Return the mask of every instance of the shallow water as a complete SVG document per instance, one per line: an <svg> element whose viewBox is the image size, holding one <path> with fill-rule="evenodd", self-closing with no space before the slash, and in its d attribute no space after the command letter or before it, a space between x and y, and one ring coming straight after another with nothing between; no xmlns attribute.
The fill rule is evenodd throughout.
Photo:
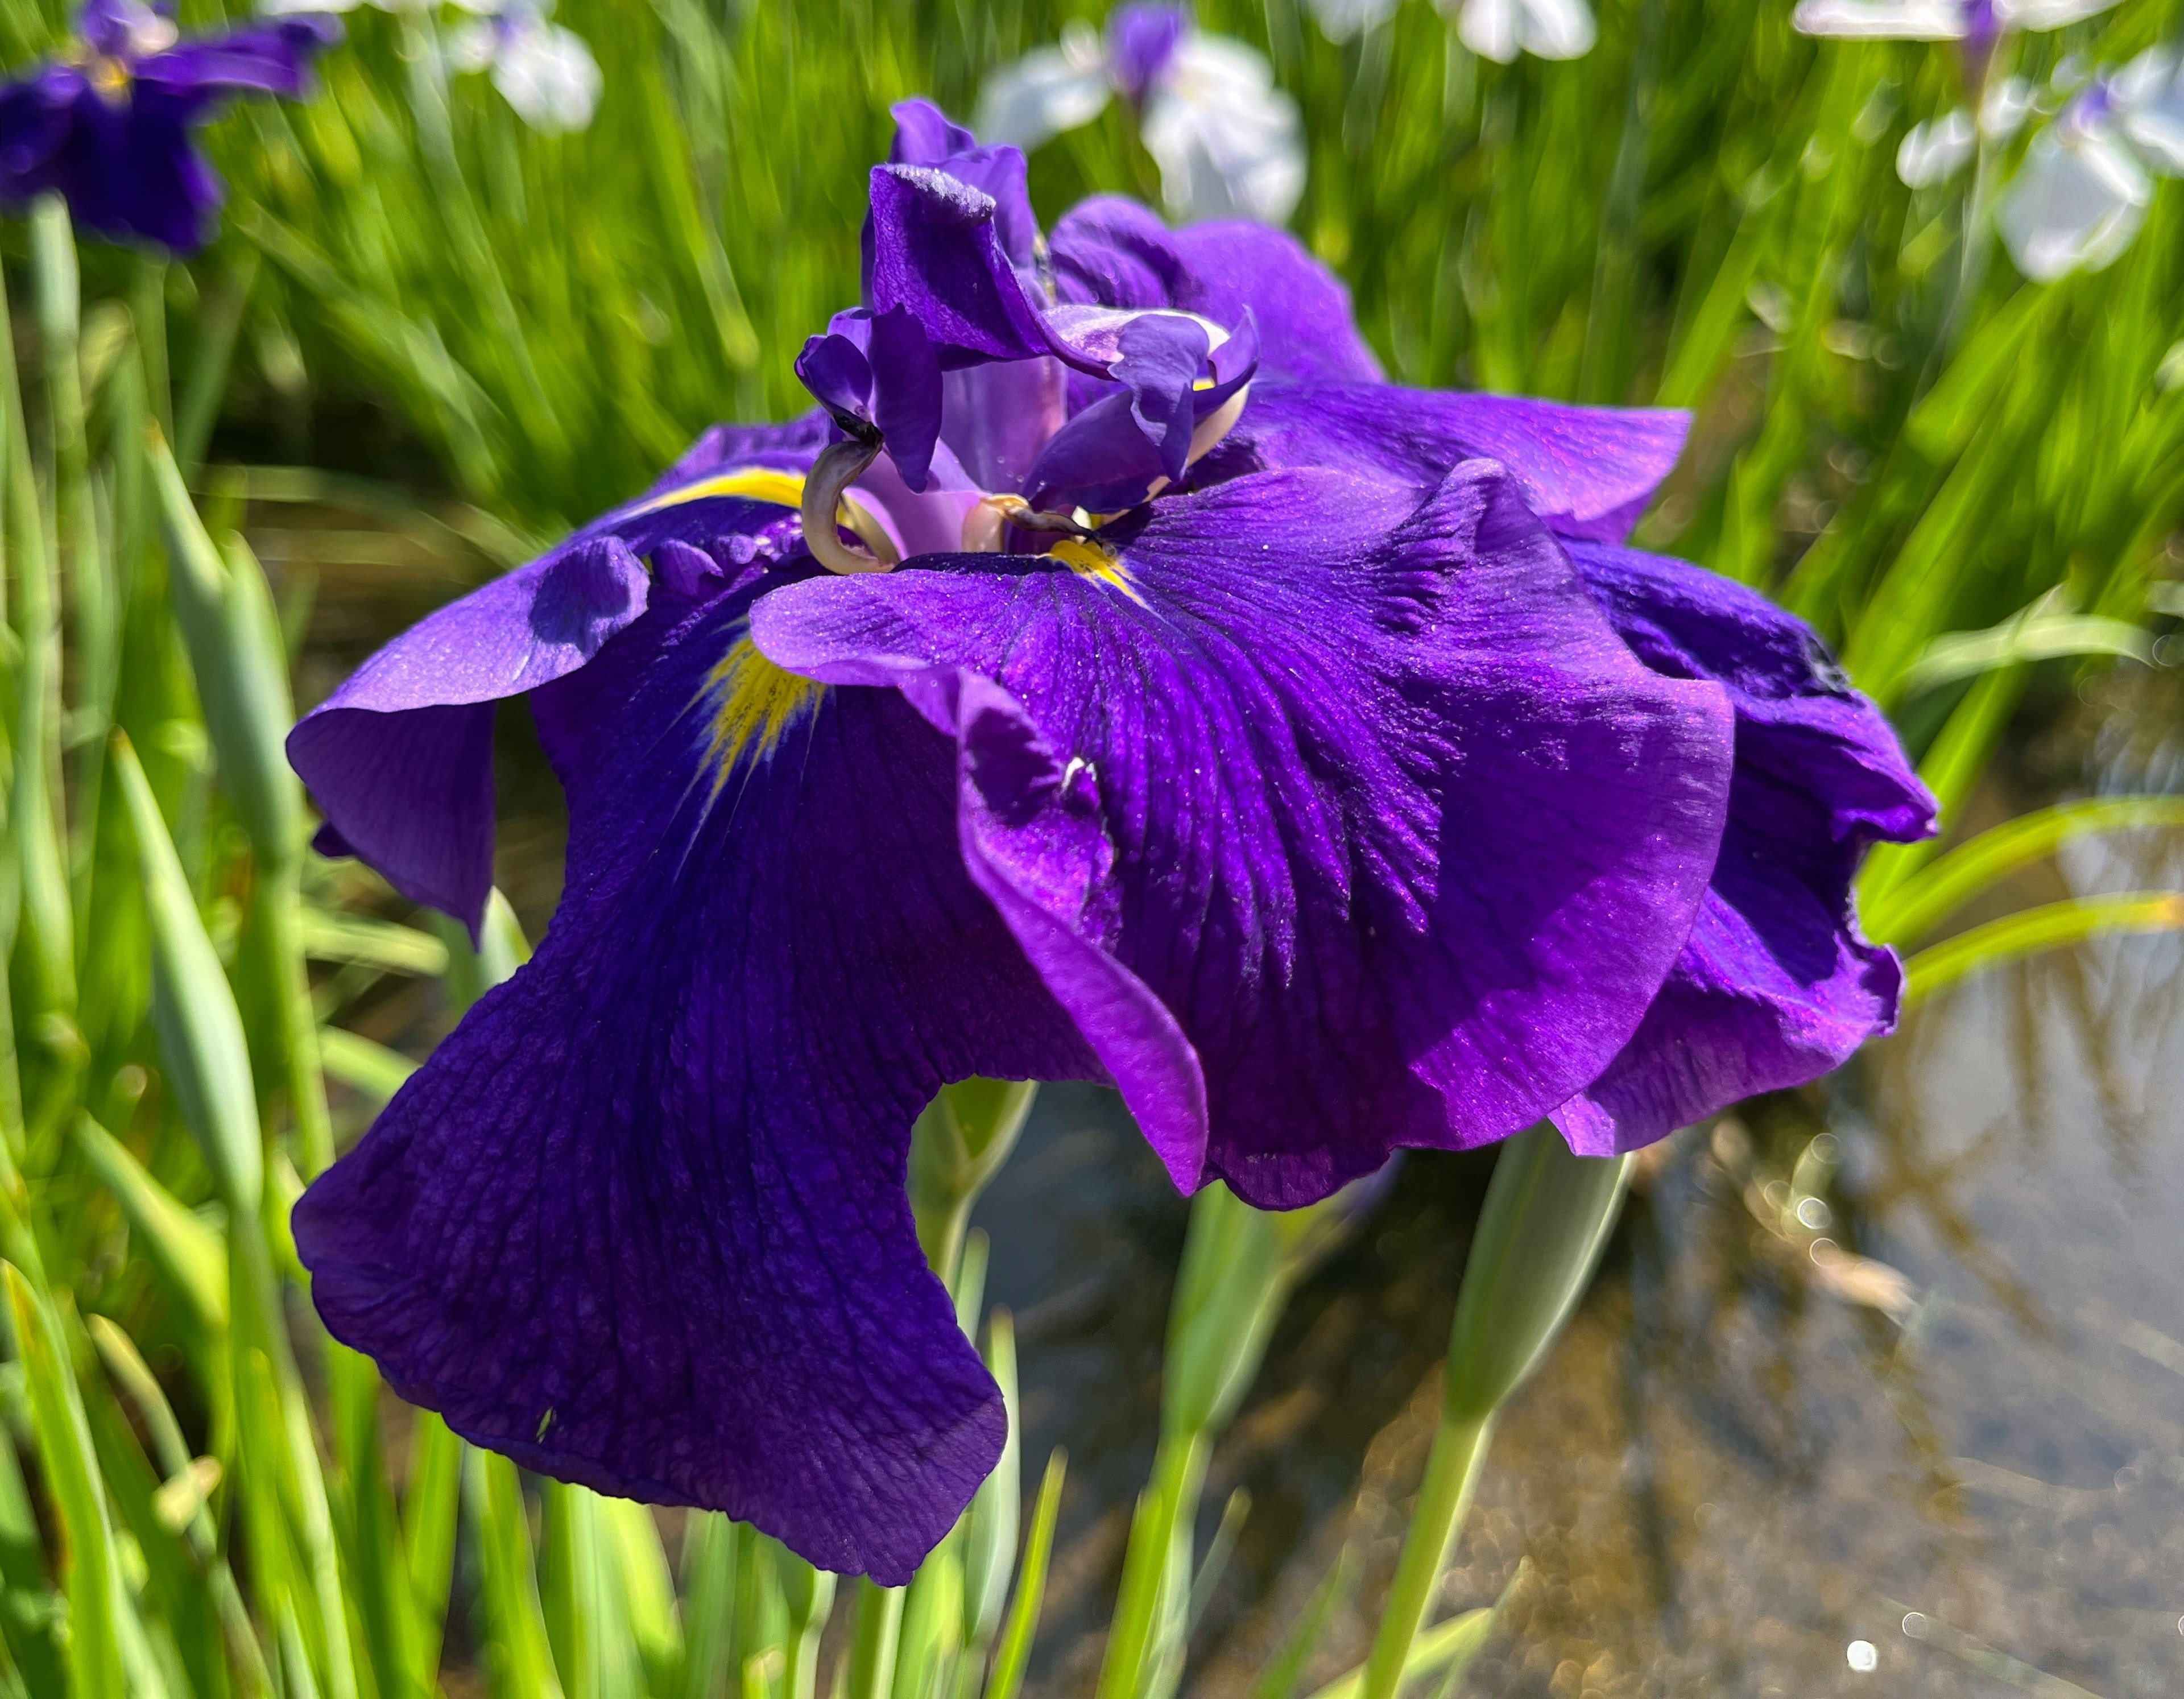
<svg viewBox="0 0 2184 1699"><path fill-rule="evenodd" d="M1506 1414L1445 1592L1450 1611L1491 1601L1524 1559L1530 1566L1464 1692L1574 1699L1701 1693L1786 1699L1840 1694L2155 1696L2184 1691L2184 955L2171 938L2114 940L1998 972L1938 998L1822 1090L1776 1096L1662 1145L1646 1161L1601 1275L1558 1348ZM1437 1365L1491 1154L1412 1156L1379 1212L1298 1292L1208 1481L1201 1543L1236 1489L1251 1496L1237 1549L1195 1637L1186 1692L1239 1696L1347 1546L1354 1589L1308 1674L1316 1684L1361 1659L1392 1561L1431 1429ZM1186 1213L1108 1092L1062 1086L1044 1093L1021 1148L978 1211L994 1246L989 1298L1017 1312L1024 1380L1028 1490L1050 1446L1069 1448L1070 1484L1033 1691L1089 1692L1132 1501L1150 1463L1166 1304ZM2067 792L2184 788L2184 692L2142 672L2037 723L1979 805L1992 819ZM559 802L516 716L504 736L501 877L535 936L559 888ZM310 700L392 629L461 587L399 571L326 582L303 689ZM2025 877L2008 900L2184 883L2184 844L2145 834ZM352 1019L374 1036L417 1050L438 1025L430 999L410 992L366 1002Z"/></svg>

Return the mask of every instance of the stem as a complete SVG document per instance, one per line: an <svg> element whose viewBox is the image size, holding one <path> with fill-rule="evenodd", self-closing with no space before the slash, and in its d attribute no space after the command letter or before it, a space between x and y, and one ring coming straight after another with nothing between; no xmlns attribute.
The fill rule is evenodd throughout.
<svg viewBox="0 0 2184 1699"><path fill-rule="evenodd" d="M1456 1535L1464 1523L1481 1466L1487 1452L1493 1418L1464 1418L1444 1415L1435 1436L1418 1504L1404 1540L1395 1579L1372 1647L1359 1699L1394 1699L1416 1635L1429 1608Z"/></svg>

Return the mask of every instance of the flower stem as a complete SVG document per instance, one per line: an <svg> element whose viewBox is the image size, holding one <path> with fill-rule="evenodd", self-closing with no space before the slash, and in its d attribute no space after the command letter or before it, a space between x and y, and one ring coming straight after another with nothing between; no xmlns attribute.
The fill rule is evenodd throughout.
<svg viewBox="0 0 2184 1699"><path fill-rule="evenodd" d="M1587 1284L1620 1206L1630 1159L1577 1156L1552 1125L1543 1123L1507 1141L1499 1156L1468 1261L1451 1329L1440 1418L1417 1509L1406 1538L1357 1699L1393 1699L1468 1507L1496 1414L1549 1350Z"/></svg>
<svg viewBox="0 0 2184 1699"><path fill-rule="evenodd" d="M1493 1418L1464 1418L1444 1414L1434 1439L1418 1504L1402 1546L1397 1569L1370 1653L1360 1699L1393 1699L1413 1641L1424 1623L1457 1533L1463 1524L1490 1439Z"/></svg>

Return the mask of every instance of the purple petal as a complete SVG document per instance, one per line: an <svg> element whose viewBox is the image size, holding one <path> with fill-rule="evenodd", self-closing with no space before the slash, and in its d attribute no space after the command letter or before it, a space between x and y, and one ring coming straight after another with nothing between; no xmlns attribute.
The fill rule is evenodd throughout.
<svg viewBox="0 0 2184 1699"><path fill-rule="evenodd" d="M709 427L647 493L654 497L688 483L707 473L733 466L758 464L802 471L831 440L830 420L823 410L817 409L783 424L749 425L723 423Z"/></svg>
<svg viewBox="0 0 2184 1699"><path fill-rule="evenodd" d="M580 668L663 591L674 601L710 600L788 562L807 560L791 482L778 500L742 494L740 473L758 467L800 476L830 433L823 412L780 426L713 427L645 497L603 515L545 556L443 610L386 647L292 733L288 751L341 840L408 895L476 925L490 884L492 855L491 705ZM933 492L920 498L874 470L881 486L869 504L908 553L960 540L965 480L943 450ZM648 558L656 569L649 586L638 560Z"/></svg>
<svg viewBox="0 0 2184 1699"><path fill-rule="evenodd" d="M1596 1075L1633 1033L1687 935L1719 845L1730 766L1730 708L1720 688L1652 674L1617 638L1500 468L1474 463L1424 502L1401 484L1294 471L1162 500L1110 529L1118 555L961 556L885 575L791 584L756 604L752 631L762 650L790 670L838 682L894 683L957 741L972 772L962 804L967 857L1024 948L1082 1028L1172 1167L1192 1149L1187 1069L1150 1015L1149 993L1195 1051L1206 1089L1206 1167L1262 1206L1301 1205L1377 1167L1396 1145L1473 1145L1518 1131Z"/></svg>
<svg viewBox="0 0 2184 1699"><path fill-rule="evenodd" d="M873 418L904 480L914 492L925 489L941 426L943 406L941 372L935 351L919 321L900 306L876 314L872 321L869 354L873 377Z"/></svg>
<svg viewBox="0 0 2184 1699"><path fill-rule="evenodd" d="M1001 1451L1002 1402L920 1255L904 1190L910 1123L943 1081L969 1076L1080 1078L1097 1067L963 868L956 844L956 752L890 691L817 691L759 676L733 599L644 619L609 651L626 691L602 699L587 671L536 698L543 727L581 700L602 756L574 787L564 904L532 963L479 1003L356 1148L310 1188L292 1217L319 1309L333 1335L376 1356L393 1388L472 1440L558 1478L656 1503L702 1505L756 1524L821 1567L900 1585L953 1522Z"/></svg>
<svg viewBox="0 0 2184 1699"><path fill-rule="evenodd" d="M1106 58L1111 76L1128 100L1141 104L1150 86L1165 72L1188 27L1188 19L1182 6L1140 3L1117 7L1106 25Z"/></svg>
<svg viewBox="0 0 2184 1699"><path fill-rule="evenodd" d="M139 86L161 86L176 93L205 97L260 92L293 98L305 91L311 58L343 39L341 22L329 15L303 14L242 29L225 35L188 41L139 61L133 70Z"/></svg>
<svg viewBox="0 0 2184 1699"><path fill-rule="evenodd" d="M1507 465L1535 512L1560 536L1619 543L1674 463L1689 426L1688 415L1680 411L1586 408L1487 393L1412 390L1389 385L1259 384L1242 417L1201 476L1289 466L1335 467L1430 486L1463 459L1485 455Z"/></svg>
<svg viewBox="0 0 2184 1699"><path fill-rule="evenodd" d="M902 557L961 549L964 520L985 492L969 477L944 443L933 449L927 489L913 493L889 454L879 456L857 480L852 489L890 535Z"/></svg>
<svg viewBox="0 0 2184 1699"><path fill-rule="evenodd" d="M1189 448L1194 417L1190 392L1208 351L1209 339L1203 327L1192 320L1169 315L1150 315L1134 320L1120 332L1118 359L1110 369L1112 376L1128 390L1132 414L1146 439L1158 449L1162 469L1171 480L1182 475Z"/></svg>
<svg viewBox="0 0 2184 1699"><path fill-rule="evenodd" d="M134 60L123 97L113 99L94 89L79 66L55 64L0 90L0 200L18 203L47 190L63 194L77 224L114 240L153 241L181 255L194 253L209 236L224 193L219 180L197 148L192 131L224 97L242 92L299 93L309 55L340 31L331 19L298 19L189 43ZM129 61L136 30L150 14L142 7L106 6L86 11L84 27L111 53Z"/></svg>
<svg viewBox="0 0 2184 1699"><path fill-rule="evenodd" d="M1054 359L992 363L944 373L942 437L974 480L985 490L1020 492L1040 450L1061 427L1066 416L1065 369Z"/></svg>
<svg viewBox="0 0 2184 1699"><path fill-rule="evenodd" d="M996 203L996 228L1002 252L1019 270L1034 265L1039 229L1028 192L1026 158L1016 146L981 146L972 131L951 122L930 102L921 97L898 103L891 110L898 126L889 163L938 167L992 198Z"/></svg>
<svg viewBox="0 0 2184 1699"><path fill-rule="evenodd" d="M1055 353L1038 312L1000 242L994 198L937 167L882 164L871 173L871 209L867 224L866 304L876 315L900 306L922 326L945 370L987 359L1020 359Z"/></svg>
<svg viewBox="0 0 2184 1699"><path fill-rule="evenodd" d="M1080 505L1097 513L1128 510L1143 501L1156 481L1167 476L1160 447L1148 437L1135 412L1135 398L1127 389L1117 388L1081 409L1046 443L1025 481L1023 493L1034 508L1057 511Z"/></svg>
<svg viewBox="0 0 2184 1699"><path fill-rule="evenodd" d="M1149 209L1120 197L1096 197L1081 203L1063 218L1050 237L1056 292L1063 303L1130 308L1173 307L1233 326L1251 309L1264 341L1264 371L1270 377L1318 382L1368 383L1379 381L1382 369L1353 326L1346 287L1287 232L1245 220L1212 221L1171 231Z"/></svg>
<svg viewBox="0 0 2184 1699"><path fill-rule="evenodd" d="M580 541L501 578L431 616L379 651L289 734L287 755L342 840L412 900L439 908L476 928L492 884L492 703L527 691L584 665L610 637L644 611L649 584L641 565L619 538Z"/></svg>
<svg viewBox="0 0 2184 1699"><path fill-rule="evenodd" d="M223 196L220 183L196 148L192 132L209 97L177 97L153 86L138 85L127 103L114 103L93 89L75 67L53 67L0 92L0 199L18 203L47 190L63 194L77 224L113 240L143 239L187 255L203 246Z"/></svg>
<svg viewBox="0 0 2184 1699"><path fill-rule="evenodd" d="M889 156L889 163L942 166L952 157L976 150L979 145L976 135L967 127L954 123L930 100L919 96L897 103L889 109L898 128Z"/></svg>
<svg viewBox="0 0 2184 1699"><path fill-rule="evenodd" d="M1714 679L1727 688L1736 710L1736 765L1726 831L1706 903L1678 964L1632 1042L1599 1079L1556 1115L1575 1149L1591 1155L1635 1149L1754 1093L1802 1084L1836 1067L1867 1039L1893 1028L1902 975L1893 954L1858 935L1851 899L1852 881L1867 845L1876 840L1912 841L1931 833L1935 807L1877 707L1852 690L1810 629L1755 593L1686 563L1599 545L1574 544L1572 552L1594 597L1639 657L1664 676Z"/></svg>
<svg viewBox="0 0 2184 1699"><path fill-rule="evenodd" d="M872 416L872 371L864 348L847 335L831 332L809 337L793 366L798 378L844 431L850 430L854 422L870 422Z"/></svg>
<svg viewBox="0 0 2184 1699"><path fill-rule="evenodd" d="M1261 349L1254 317L1248 310L1235 332L1211 355L1215 379L1171 398L1162 390L1171 370L1179 367L1193 347L1203 347L1205 337L1175 337L1173 365L1145 361L1138 382L1131 382L1128 355L1113 368L1126 387L1091 402L1049 440L1024 482L1023 492L1034 507L1056 510L1079 504L1096 512L1128 509L1145 499L1157 481L1173 482L1184 475L1196 425L1226 405L1256 376ZM1128 337L1178 325L1196 331L1195 321L1155 313L1132 320L1122 332ZM1147 415L1167 414L1157 430L1148 427Z"/></svg>

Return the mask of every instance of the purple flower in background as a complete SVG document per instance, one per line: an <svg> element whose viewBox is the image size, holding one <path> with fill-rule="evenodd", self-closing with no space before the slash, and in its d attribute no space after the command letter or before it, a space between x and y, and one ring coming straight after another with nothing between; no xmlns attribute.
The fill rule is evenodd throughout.
<svg viewBox="0 0 2184 1699"><path fill-rule="evenodd" d="M1894 1018L1897 964L1855 933L1848 882L1866 844L1927 832L1932 810L1879 713L1844 683L1808 631L1750 592L1621 543L1682 443L1685 419L1387 385L1333 279L1288 235L1249 222L1169 228L1134 203L1095 198L1039 240L1015 148L983 148L924 103L908 103L891 161L872 170L862 302L807 343L798 368L822 409L788 426L716 426L649 493L395 640L296 728L289 752L327 815L322 847L363 855L405 893L476 924L491 883L493 705L525 693L571 805L566 895L534 960L482 1000L294 1214L326 1325L469 1438L601 1490L726 1509L829 1568L904 1582L999 1456L1003 1407L920 1256L903 1187L911 1122L943 1083L973 1075L1112 1081L1182 1189L1217 1177L1262 1206L1306 1205L1410 1147L1477 1147L1553 1115L1582 1150L1628 1150L1751 1092L1812 1079Z"/></svg>
<svg viewBox="0 0 2184 1699"><path fill-rule="evenodd" d="M1066 27L1060 46L1034 51L993 75L982 94L976 128L987 142L1032 150L1056 134L1092 122L1117 92L1138 114L1140 139L1161 170L1163 202L1178 221L1244 216L1278 224L1287 219L1302 192L1306 167L1296 103L1274 85L1265 58L1240 42L1195 30L1183 7L1134 3L1117 8L1108 19L1105 39L1080 21Z"/></svg>
<svg viewBox="0 0 2184 1699"><path fill-rule="evenodd" d="M0 198L17 204L48 190L64 195L75 221L115 240L138 238L157 242L181 255L193 253L209 238L223 190L191 134L227 97L248 93L298 95L311 55L339 38L339 25L323 16L289 16L214 36L180 42L167 5L156 9L140 0L91 0L79 18L79 42L68 57L0 89Z"/></svg>

